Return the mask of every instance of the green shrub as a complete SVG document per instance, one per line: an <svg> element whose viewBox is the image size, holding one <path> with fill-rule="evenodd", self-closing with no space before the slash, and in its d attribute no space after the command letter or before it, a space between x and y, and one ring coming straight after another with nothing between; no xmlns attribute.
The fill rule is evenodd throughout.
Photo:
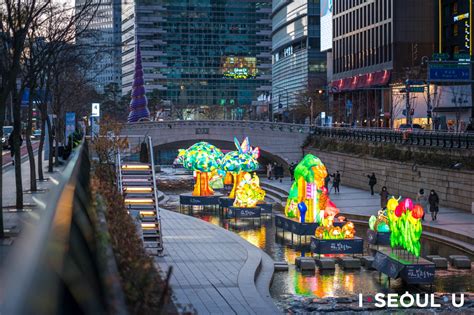
<svg viewBox="0 0 474 315"><path fill-rule="evenodd" d="M138 234L134 223L131 217L127 212L122 195L118 192L116 184L114 183L115 175L114 169L111 165L103 164L97 164L95 167L95 173L92 180L93 197L99 194L104 197L106 204L106 211L105 213L110 236L110 240L114 253L121 279L122 286L125 293L130 314L150 314L175 313L174 307L170 301L171 291L161 277L155 266L153 259L146 254L142 241Z"/></svg>

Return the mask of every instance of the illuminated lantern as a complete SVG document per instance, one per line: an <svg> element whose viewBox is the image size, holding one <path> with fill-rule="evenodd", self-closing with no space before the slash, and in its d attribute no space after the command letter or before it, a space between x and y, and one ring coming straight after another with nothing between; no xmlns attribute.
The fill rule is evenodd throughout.
<svg viewBox="0 0 474 315"><path fill-rule="evenodd" d="M412 210L413 208L413 202L410 198L406 198L403 202L404 206L406 210Z"/></svg>
<svg viewBox="0 0 474 315"><path fill-rule="evenodd" d="M214 192L209 184L210 177L210 173L216 170L220 165L223 155L221 151L213 145L206 142L199 142L185 150L179 150L178 160L183 164L184 168L195 172L195 184L193 192L193 196L211 196Z"/></svg>
<svg viewBox="0 0 474 315"><path fill-rule="evenodd" d="M325 236L324 235L325 228L321 226L317 228L315 232L315 237L321 239Z"/></svg>
<svg viewBox="0 0 474 315"><path fill-rule="evenodd" d="M334 227L334 226L330 228L329 233L331 238L334 239L338 239L343 238L343 236L342 231L340 227Z"/></svg>
<svg viewBox="0 0 474 315"><path fill-rule="evenodd" d="M421 219L423 217L424 211L422 206L418 204L416 204L413 208L411 212L411 215L416 219Z"/></svg>
<svg viewBox="0 0 474 315"><path fill-rule="evenodd" d="M377 219L376 216L372 215L369 219L369 227L371 230L375 230L375 224Z"/></svg>
<svg viewBox="0 0 474 315"><path fill-rule="evenodd" d="M260 154L259 148L251 148L249 142L247 136L240 145L239 141L234 137L234 143L237 150L226 153L222 160L221 169L227 173L232 174L233 187L229 195L231 199L235 198L236 191L239 184L245 175L247 173L255 171L259 168L259 164L257 160ZM228 179L226 183L230 182Z"/></svg>
<svg viewBox="0 0 474 315"><path fill-rule="evenodd" d="M398 200L394 197L392 196L387 203L387 209L390 211L394 211L398 205L399 204L399 200Z"/></svg>
<svg viewBox="0 0 474 315"><path fill-rule="evenodd" d="M232 183L232 173L230 172L226 172L225 178L224 181L224 185L231 185Z"/></svg>
<svg viewBox="0 0 474 315"><path fill-rule="evenodd" d="M321 189L323 194L327 195L328 193L328 189L324 186L323 185L322 189Z"/></svg>
<svg viewBox="0 0 474 315"><path fill-rule="evenodd" d="M300 217L301 223L305 223L305 216L307 209L306 203L302 202L298 204L298 208L300 213Z"/></svg>
<svg viewBox="0 0 474 315"><path fill-rule="evenodd" d="M395 209L395 214L397 217L401 217L404 212L405 214L405 210L406 211L404 206L401 202Z"/></svg>
<svg viewBox="0 0 474 315"><path fill-rule="evenodd" d="M377 232L388 232L390 231L389 226L384 222L382 222L378 224L377 228Z"/></svg>
<svg viewBox="0 0 474 315"><path fill-rule="evenodd" d="M344 238L349 239L350 239L354 238L355 234L355 228L353 222L348 222L342 227L342 231Z"/></svg>
<svg viewBox="0 0 474 315"><path fill-rule="evenodd" d="M265 191L260 188L259 179L254 173L253 177L249 174L245 172L244 178L240 181L239 185L236 190L235 199L233 205L240 208L252 208L256 207L257 203L264 200L265 195Z"/></svg>

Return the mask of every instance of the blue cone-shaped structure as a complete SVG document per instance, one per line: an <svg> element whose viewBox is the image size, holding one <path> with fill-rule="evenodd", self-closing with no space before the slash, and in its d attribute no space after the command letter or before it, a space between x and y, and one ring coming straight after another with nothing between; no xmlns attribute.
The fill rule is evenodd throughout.
<svg viewBox="0 0 474 315"><path fill-rule="evenodd" d="M147 100L145 92L142 63L140 46L137 40L136 48L135 65L135 69L134 80L131 93L130 112L128 118L129 123L141 121L150 119L150 112L147 106Z"/></svg>

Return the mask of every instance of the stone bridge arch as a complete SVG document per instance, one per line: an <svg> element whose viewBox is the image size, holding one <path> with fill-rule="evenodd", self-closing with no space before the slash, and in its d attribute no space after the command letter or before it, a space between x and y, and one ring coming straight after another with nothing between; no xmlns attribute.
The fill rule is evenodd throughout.
<svg viewBox="0 0 474 315"><path fill-rule="evenodd" d="M286 164L298 161L302 158L302 146L310 131L309 126L293 124L251 121L164 121L160 122L142 122L123 125L122 134L128 136L130 144L137 144L147 136L151 136L155 147L159 150L184 148L198 141L207 141L225 150L234 150L233 140L234 136L241 141L244 137L249 136L251 145L261 147L263 160L273 161Z"/></svg>

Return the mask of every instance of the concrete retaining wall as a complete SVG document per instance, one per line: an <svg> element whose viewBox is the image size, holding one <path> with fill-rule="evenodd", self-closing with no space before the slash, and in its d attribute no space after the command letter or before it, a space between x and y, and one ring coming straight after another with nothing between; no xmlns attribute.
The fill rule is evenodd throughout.
<svg viewBox="0 0 474 315"><path fill-rule="evenodd" d="M474 195L474 172L469 171L451 170L422 166L418 165L415 167L411 164L394 161L383 160L333 152L325 152L315 149L307 148L304 153L310 153L319 157L325 164L329 172L333 173L338 169L341 173L341 184L353 187L369 190L367 175L374 172L377 178L376 193L380 192L382 186L386 186L390 194L399 195L406 197L415 198L420 188L424 189L426 195L432 188L436 191L440 198L440 205L465 210L469 212L473 211Z"/></svg>

